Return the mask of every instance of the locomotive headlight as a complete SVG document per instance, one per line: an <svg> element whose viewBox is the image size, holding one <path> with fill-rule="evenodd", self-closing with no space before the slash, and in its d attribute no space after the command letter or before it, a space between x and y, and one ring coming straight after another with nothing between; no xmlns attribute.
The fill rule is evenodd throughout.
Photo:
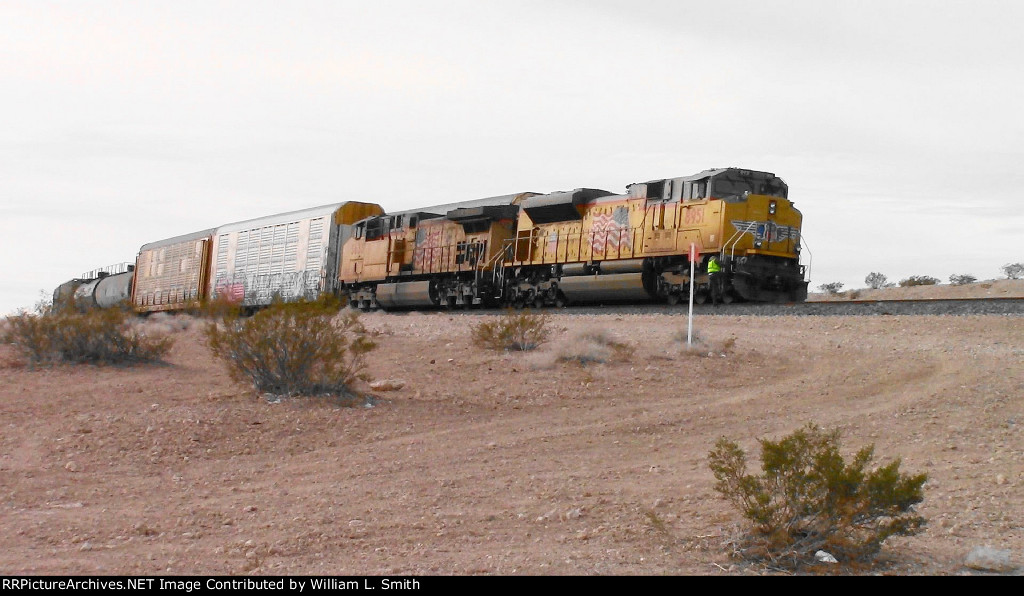
<svg viewBox="0 0 1024 596"><path fill-rule="evenodd" d="M757 240L754 244L755 248L761 248L762 246L762 242L761 240Z"/></svg>
<svg viewBox="0 0 1024 596"><path fill-rule="evenodd" d="M769 204L769 214L775 215L777 208L777 203L775 200L771 200Z"/></svg>

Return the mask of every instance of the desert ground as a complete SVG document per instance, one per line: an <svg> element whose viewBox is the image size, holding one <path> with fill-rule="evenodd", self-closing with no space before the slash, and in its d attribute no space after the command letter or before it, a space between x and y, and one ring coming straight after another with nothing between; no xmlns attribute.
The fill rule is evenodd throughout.
<svg viewBox="0 0 1024 596"><path fill-rule="evenodd" d="M31 370L10 346L0 346L0 536L0 574L290 574L453 575L486 574L726 575L780 573L730 558L728 545L743 520L714 490L706 455L720 436L732 437L756 460L758 438L778 438L810 422L841 430L845 455L873 442L880 463L900 457L903 471L929 474L919 511L929 522L923 534L888 540L877 566L839 572L926 575L985 573L965 567L965 555L977 545L1009 550L1019 571L1024 550L1024 316L745 317L720 314L695 318L699 347L687 349L685 308L653 307L589 315L569 309L548 311L551 340L529 354L481 350L471 343L469 327L493 313L368 313L361 318L379 343L366 372L401 388L377 392L373 407L342 407L328 401L293 399L273 403L231 380L206 347L201 321L185 317L153 317L143 324L175 339L165 363L127 368L65 365ZM558 357L580 352L582 331L599 332L629 347L602 363L561 362Z"/></svg>

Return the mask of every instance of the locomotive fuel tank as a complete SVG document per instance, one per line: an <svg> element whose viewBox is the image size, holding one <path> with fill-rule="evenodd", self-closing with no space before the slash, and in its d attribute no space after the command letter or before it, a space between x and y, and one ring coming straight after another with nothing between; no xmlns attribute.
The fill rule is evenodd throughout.
<svg viewBox="0 0 1024 596"><path fill-rule="evenodd" d="M649 300L653 297L648 290L649 282L645 284L644 273L640 272L626 273L562 277L558 283L558 287L569 302L607 302L644 301Z"/></svg>
<svg viewBox="0 0 1024 596"><path fill-rule="evenodd" d="M438 302L435 285L433 281L416 281L412 282L388 283L377 285L376 300L383 309L437 306Z"/></svg>

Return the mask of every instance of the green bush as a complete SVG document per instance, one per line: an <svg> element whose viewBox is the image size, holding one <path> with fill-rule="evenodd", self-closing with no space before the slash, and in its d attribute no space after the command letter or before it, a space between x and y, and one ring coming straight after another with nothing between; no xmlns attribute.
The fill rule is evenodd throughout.
<svg viewBox="0 0 1024 596"><path fill-rule="evenodd" d="M818 286L819 290L827 293L833 295L838 294L844 284L841 282L829 282L831 283L822 284Z"/></svg>
<svg viewBox="0 0 1024 596"><path fill-rule="evenodd" d="M472 327L471 332L474 344L489 349L515 351L531 351L547 340L549 335L546 316L541 314L532 314L524 312L510 311L497 320L482 322Z"/></svg>
<svg viewBox="0 0 1024 596"><path fill-rule="evenodd" d="M159 361L173 345L169 338L149 337L131 326L133 314L123 309L109 309L80 311L71 304L61 307L54 307L46 303L39 303L34 314L23 311L6 318L7 323L3 341L14 345L28 360L30 365L66 363L126 364Z"/></svg>
<svg viewBox="0 0 1024 596"><path fill-rule="evenodd" d="M939 283L938 279L930 276L922 275L915 275L902 280L898 283L900 287L909 287L918 286L935 285Z"/></svg>
<svg viewBox="0 0 1024 596"><path fill-rule="evenodd" d="M924 527L925 519L914 512L914 506L923 500L922 488L927 478L926 474L908 475L899 472L899 459L880 467L870 467L874 456L872 445L861 449L847 465L839 452L839 431L825 432L810 424L778 441L760 439L762 476L747 474L745 452L734 442L722 436L709 455L709 465L717 481L715 489L740 510L750 524L750 530L741 542L739 553L750 559L796 568L811 562L816 551L825 550L843 562L865 562L879 551L883 542L892 535L914 535Z"/></svg>
<svg viewBox="0 0 1024 596"><path fill-rule="evenodd" d="M248 318L226 317L208 325L205 331L209 346L215 356L224 360L233 379L241 383L250 383L258 393L281 397L302 396L328 396L352 401L357 397L350 387L358 379L364 379L365 356L376 347L365 328L358 320L358 313L349 311L339 315L337 305L321 301L301 301L290 303L277 302Z"/></svg>
<svg viewBox="0 0 1024 596"><path fill-rule="evenodd" d="M973 283L977 281L977 278L971 275L967 274L954 274L950 276L949 280L952 285L965 285Z"/></svg>

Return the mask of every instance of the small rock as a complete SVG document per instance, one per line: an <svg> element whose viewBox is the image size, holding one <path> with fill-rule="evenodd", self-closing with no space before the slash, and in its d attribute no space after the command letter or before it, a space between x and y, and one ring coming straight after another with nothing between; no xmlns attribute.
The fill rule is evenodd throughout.
<svg viewBox="0 0 1024 596"><path fill-rule="evenodd" d="M393 379L385 379L376 381L370 383L370 389L377 391L395 391L404 387L405 383L403 380Z"/></svg>
<svg viewBox="0 0 1024 596"><path fill-rule="evenodd" d="M972 548L965 560L965 565L970 568L983 571L1002 572L1008 572L1013 570L1014 566L1010 560L1011 552L1008 550L1001 550L986 546Z"/></svg>
<svg viewBox="0 0 1024 596"><path fill-rule="evenodd" d="M71 472L78 472L80 469L77 463L73 461L70 461L65 464L65 469Z"/></svg>
<svg viewBox="0 0 1024 596"><path fill-rule="evenodd" d="M839 562L834 556L827 552L822 550L818 550L815 554L815 560L824 563L835 564Z"/></svg>
<svg viewBox="0 0 1024 596"><path fill-rule="evenodd" d="M997 485L1002 485L1006 483L1006 476L1002 474L997 474L995 478L995 481Z"/></svg>

